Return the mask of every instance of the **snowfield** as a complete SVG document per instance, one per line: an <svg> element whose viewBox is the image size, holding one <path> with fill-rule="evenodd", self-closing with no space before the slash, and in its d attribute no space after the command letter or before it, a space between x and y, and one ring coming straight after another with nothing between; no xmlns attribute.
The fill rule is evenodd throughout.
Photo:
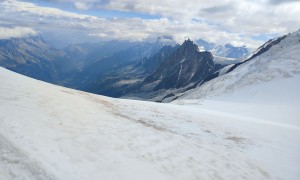
<svg viewBox="0 0 300 180"><path fill-rule="evenodd" d="M69 179L76 180L89 179L130 180L139 179L148 180L216 179L300 179L300 132L299 93L294 98L293 104L284 103L276 109L272 106L259 106L237 102L213 99L205 101L188 100L176 102L187 105L163 104L130 100L115 99L87 93L45 83L0 68L0 179L6 180L15 179ZM285 92L287 96L294 96L297 89L300 93L298 82L296 91ZM298 77L285 80L300 82ZM289 114L283 109L291 107ZM261 115L255 111L265 113Z"/></svg>

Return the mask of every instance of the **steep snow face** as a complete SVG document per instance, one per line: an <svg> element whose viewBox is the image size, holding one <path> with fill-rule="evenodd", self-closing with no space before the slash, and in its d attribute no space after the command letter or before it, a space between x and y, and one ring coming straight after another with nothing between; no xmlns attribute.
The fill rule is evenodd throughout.
<svg viewBox="0 0 300 180"><path fill-rule="evenodd" d="M225 93L231 93L238 89L249 86L249 85L262 83L276 79L281 79L292 78L300 75L300 31L298 31L288 35L282 40L277 44L273 46L267 51L263 53L251 60L239 66L231 72L214 79L195 89L188 92L183 96L179 99L198 99L212 96L221 95ZM298 79L294 79L294 83L299 84Z"/></svg>
<svg viewBox="0 0 300 180"><path fill-rule="evenodd" d="M299 155L300 147L300 127L295 124L290 124L283 121L275 123L270 118L259 119L246 116L246 111L232 114L222 111L221 106L218 110L205 106L181 106L170 104L161 104L129 100L114 99L52 85L16 74L0 67L0 179L63 179L100 179L119 180L152 179L163 180L168 179L177 180L188 179L192 180L201 179L282 179L295 180L300 177L300 159ZM281 114L279 110L273 114ZM262 107L253 107L257 109Z"/></svg>

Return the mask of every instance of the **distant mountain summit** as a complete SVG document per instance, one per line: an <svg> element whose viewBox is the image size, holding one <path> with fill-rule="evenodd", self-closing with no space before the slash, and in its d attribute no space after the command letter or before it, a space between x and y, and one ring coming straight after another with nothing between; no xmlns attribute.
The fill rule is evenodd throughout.
<svg viewBox="0 0 300 180"><path fill-rule="evenodd" d="M230 44L221 45L213 44L215 43L210 43L204 40L200 39L196 41L196 42L201 50L209 51L218 56L230 58L241 58L246 56L249 55L250 51L249 49L244 46L241 47L237 47Z"/></svg>
<svg viewBox="0 0 300 180"><path fill-rule="evenodd" d="M138 98L161 102L168 98L171 99L176 94L183 92L200 84L215 76L216 72L220 69L226 65L224 65L215 63L212 53L205 51L200 51L198 45L189 39L188 38L182 45L171 48L164 47L158 54L154 55L152 60L147 60L150 62L159 57L160 65L147 77L141 82L136 84L130 89L125 93L125 98ZM162 56L167 49L168 56Z"/></svg>
<svg viewBox="0 0 300 180"><path fill-rule="evenodd" d="M176 88L180 88L205 79L208 74L213 71L214 63L212 54L209 52L200 52L197 45L190 40L186 40L179 48L164 61L154 73L145 79L144 83L146 84L153 83L157 83L155 90L163 89Z"/></svg>
<svg viewBox="0 0 300 180"><path fill-rule="evenodd" d="M196 42L200 49L201 47L201 50L204 50L209 51L213 49L213 48L217 46L213 43L210 43L204 40L200 39L199 38Z"/></svg>

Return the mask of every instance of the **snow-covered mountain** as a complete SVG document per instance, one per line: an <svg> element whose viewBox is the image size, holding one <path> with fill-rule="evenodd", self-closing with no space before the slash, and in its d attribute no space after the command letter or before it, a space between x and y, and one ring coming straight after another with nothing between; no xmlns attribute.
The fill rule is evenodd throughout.
<svg viewBox="0 0 300 180"><path fill-rule="evenodd" d="M187 104L182 106L167 104L117 99L91 94L45 83L0 68L0 179L11 180L17 179L34 180L49 179L53 180L60 179L104 179L117 180L154 179L161 180L170 179L174 180L191 179L276 179L297 180L300 175L300 159L299 155L300 147L299 100L299 75L294 71L293 77L283 78L280 88L264 83L266 90L278 92L272 101L266 101L264 106L251 105L251 101L236 103L228 101L212 99L214 104ZM292 100L291 102L281 103L281 99ZM234 92L235 97L239 97L238 92ZM274 101L281 105L276 107ZM253 97L261 95L255 93ZM264 112L263 116L256 116Z"/></svg>
<svg viewBox="0 0 300 180"><path fill-rule="evenodd" d="M228 43L223 45L219 45L214 43L210 43L204 40L200 39L196 41L196 42L201 50L209 51L213 53L213 55L230 58L236 58L236 59L245 57L250 54L250 50L246 47L245 46L239 47L234 46Z"/></svg>
<svg viewBox="0 0 300 180"><path fill-rule="evenodd" d="M253 55L253 56L244 62L233 65L236 67L230 67L229 71L231 72L214 79L187 93L181 98L185 99L194 98L201 98L209 96L213 96L225 93L230 93L239 89L246 88L252 85L263 83L274 80L292 78L300 74L300 30L279 38L274 40L269 41L258 49ZM296 84L300 82L295 81Z"/></svg>
<svg viewBox="0 0 300 180"><path fill-rule="evenodd" d="M168 102L177 98L182 95L185 91L196 87L221 75L225 74L267 52L285 37L270 41L259 48L250 58L245 61L213 55L209 52L199 50L200 42L207 49L211 49L216 47L214 44L199 40L197 45L189 40L185 41L182 45L176 45L171 37L162 37L157 39L155 43L141 42L113 41L91 44L83 44L73 45L61 50L51 48L41 37L29 37L31 38L20 39L2 40L0 46L0 65L7 68L34 78L57 84L98 94L106 95L114 97L119 97Z"/></svg>

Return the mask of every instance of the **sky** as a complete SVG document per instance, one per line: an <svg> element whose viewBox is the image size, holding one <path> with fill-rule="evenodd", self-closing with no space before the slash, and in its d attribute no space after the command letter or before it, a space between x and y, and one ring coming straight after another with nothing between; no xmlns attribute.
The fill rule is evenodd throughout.
<svg viewBox="0 0 300 180"><path fill-rule="evenodd" d="M256 48L268 40L300 29L300 0L31 0L0 0L0 39L18 38L36 35L41 35L51 41L62 44L109 40L153 41L158 37L167 35L172 36L174 40L180 43L189 38L193 40L200 39L219 44L231 43L236 46L246 46L250 48Z"/></svg>

